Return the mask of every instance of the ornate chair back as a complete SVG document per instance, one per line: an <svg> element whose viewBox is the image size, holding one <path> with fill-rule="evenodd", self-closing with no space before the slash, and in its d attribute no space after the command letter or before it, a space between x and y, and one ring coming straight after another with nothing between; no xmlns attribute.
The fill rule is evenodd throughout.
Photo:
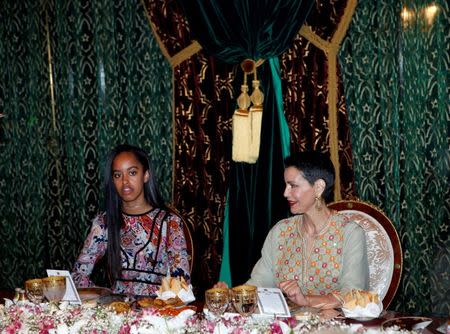
<svg viewBox="0 0 450 334"><path fill-rule="evenodd" d="M357 200L344 200L331 203L327 206L349 216L349 218L357 223L365 230L366 234L369 268L369 290L377 292L383 303L384 309L388 307L396 293L400 280L403 265L402 258L402 250L400 240L396 230L389 218L385 215L381 209L369 203Z"/></svg>

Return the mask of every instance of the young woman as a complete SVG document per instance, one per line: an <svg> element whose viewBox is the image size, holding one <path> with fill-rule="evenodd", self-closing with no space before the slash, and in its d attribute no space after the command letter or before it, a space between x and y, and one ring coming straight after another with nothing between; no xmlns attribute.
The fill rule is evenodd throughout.
<svg viewBox="0 0 450 334"><path fill-rule="evenodd" d="M113 149L109 155L105 168L104 190L105 194L105 211L96 216L92 223L92 227L74 267L72 275L77 287L89 287L94 285L90 279L90 275L95 265L103 256L107 255L107 268L113 291L122 294L145 295L154 295L158 289L162 279L169 271L172 276L183 276L188 282L190 279L189 264L185 238L181 219L165 206L157 188L156 178L147 154L140 148L128 145L120 145Z"/></svg>

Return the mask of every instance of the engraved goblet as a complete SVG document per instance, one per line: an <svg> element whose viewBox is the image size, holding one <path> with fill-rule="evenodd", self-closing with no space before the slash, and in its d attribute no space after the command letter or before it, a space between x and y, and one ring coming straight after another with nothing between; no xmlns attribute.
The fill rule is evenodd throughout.
<svg viewBox="0 0 450 334"><path fill-rule="evenodd" d="M250 315L254 312L257 305L258 298L257 295L257 287L250 285L241 285L235 287L231 289L231 299L234 307L239 314L245 317Z"/></svg>
<svg viewBox="0 0 450 334"><path fill-rule="evenodd" d="M44 285L42 279L36 278L38 279L31 279L26 281L25 284L25 288L26 294L29 300L34 303L38 304L42 302L44 298L44 291L43 293Z"/></svg>
<svg viewBox="0 0 450 334"><path fill-rule="evenodd" d="M63 297L66 291L66 276L51 276L42 279L44 286L44 294L48 301L52 303L58 303Z"/></svg>
<svg viewBox="0 0 450 334"><path fill-rule="evenodd" d="M217 316L221 316L226 310L229 304L229 290L226 288L211 288L205 292L205 301L207 308L213 315Z"/></svg>

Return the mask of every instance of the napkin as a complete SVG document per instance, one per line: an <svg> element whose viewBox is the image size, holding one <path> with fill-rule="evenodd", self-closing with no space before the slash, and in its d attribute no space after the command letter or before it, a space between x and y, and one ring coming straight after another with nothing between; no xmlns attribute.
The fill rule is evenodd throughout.
<svg viewBox="0 0 450 334"><path fill-rule="evenodd" d="M156 292L157 298L165 301L172 298L178 298L184 303L189 303L195 300L195 297L192 290L192 285L187 285L184 278L167 276L163 278L162 283L160 289Z"/></svg>
<svg viewBox="0 0 450 334"><path fill-rule="evenodd" d="M377 294L369 291L354 289L343 296L343 303L342 310L345 316L349 318L375 318L379 316L383 310L383 306Z"/></svg>
<svg viewBox="0 0 450 334"><path fill-rule="evenodd" d="M381 313L383 309L383 305L381 303L375 304L377 303L369 302L365 307L357 306L353 309L349 309L343 308L342 309L346 318L377 318Z"/></svg>

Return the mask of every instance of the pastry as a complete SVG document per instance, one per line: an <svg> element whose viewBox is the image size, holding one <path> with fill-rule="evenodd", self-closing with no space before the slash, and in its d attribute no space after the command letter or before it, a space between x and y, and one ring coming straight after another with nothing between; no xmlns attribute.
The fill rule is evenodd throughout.
<svg viewBox="0 0 450 334"><path fill-rule="evenodd" d="M343 307L349 310L353 310L358 306L364 308L370 303L379 304L379 299L378 294L369 291L353 289L347 293L343 297Z"/></svg>
<svg viewBox="0 0 450 334"><path fill-rule="evenodd" d="M149 307L154 306L154 298L146 297L137 301L137 305L142 308L146 308Z"/></svg>
<svg viewBox="0 0 450 334"><path fill-rule="evenodd" d="M115 312L119 313L123 313L128 312L131 308L130 304L126 303L127 302L116 301L109 304L109 305Z"/></svg>

